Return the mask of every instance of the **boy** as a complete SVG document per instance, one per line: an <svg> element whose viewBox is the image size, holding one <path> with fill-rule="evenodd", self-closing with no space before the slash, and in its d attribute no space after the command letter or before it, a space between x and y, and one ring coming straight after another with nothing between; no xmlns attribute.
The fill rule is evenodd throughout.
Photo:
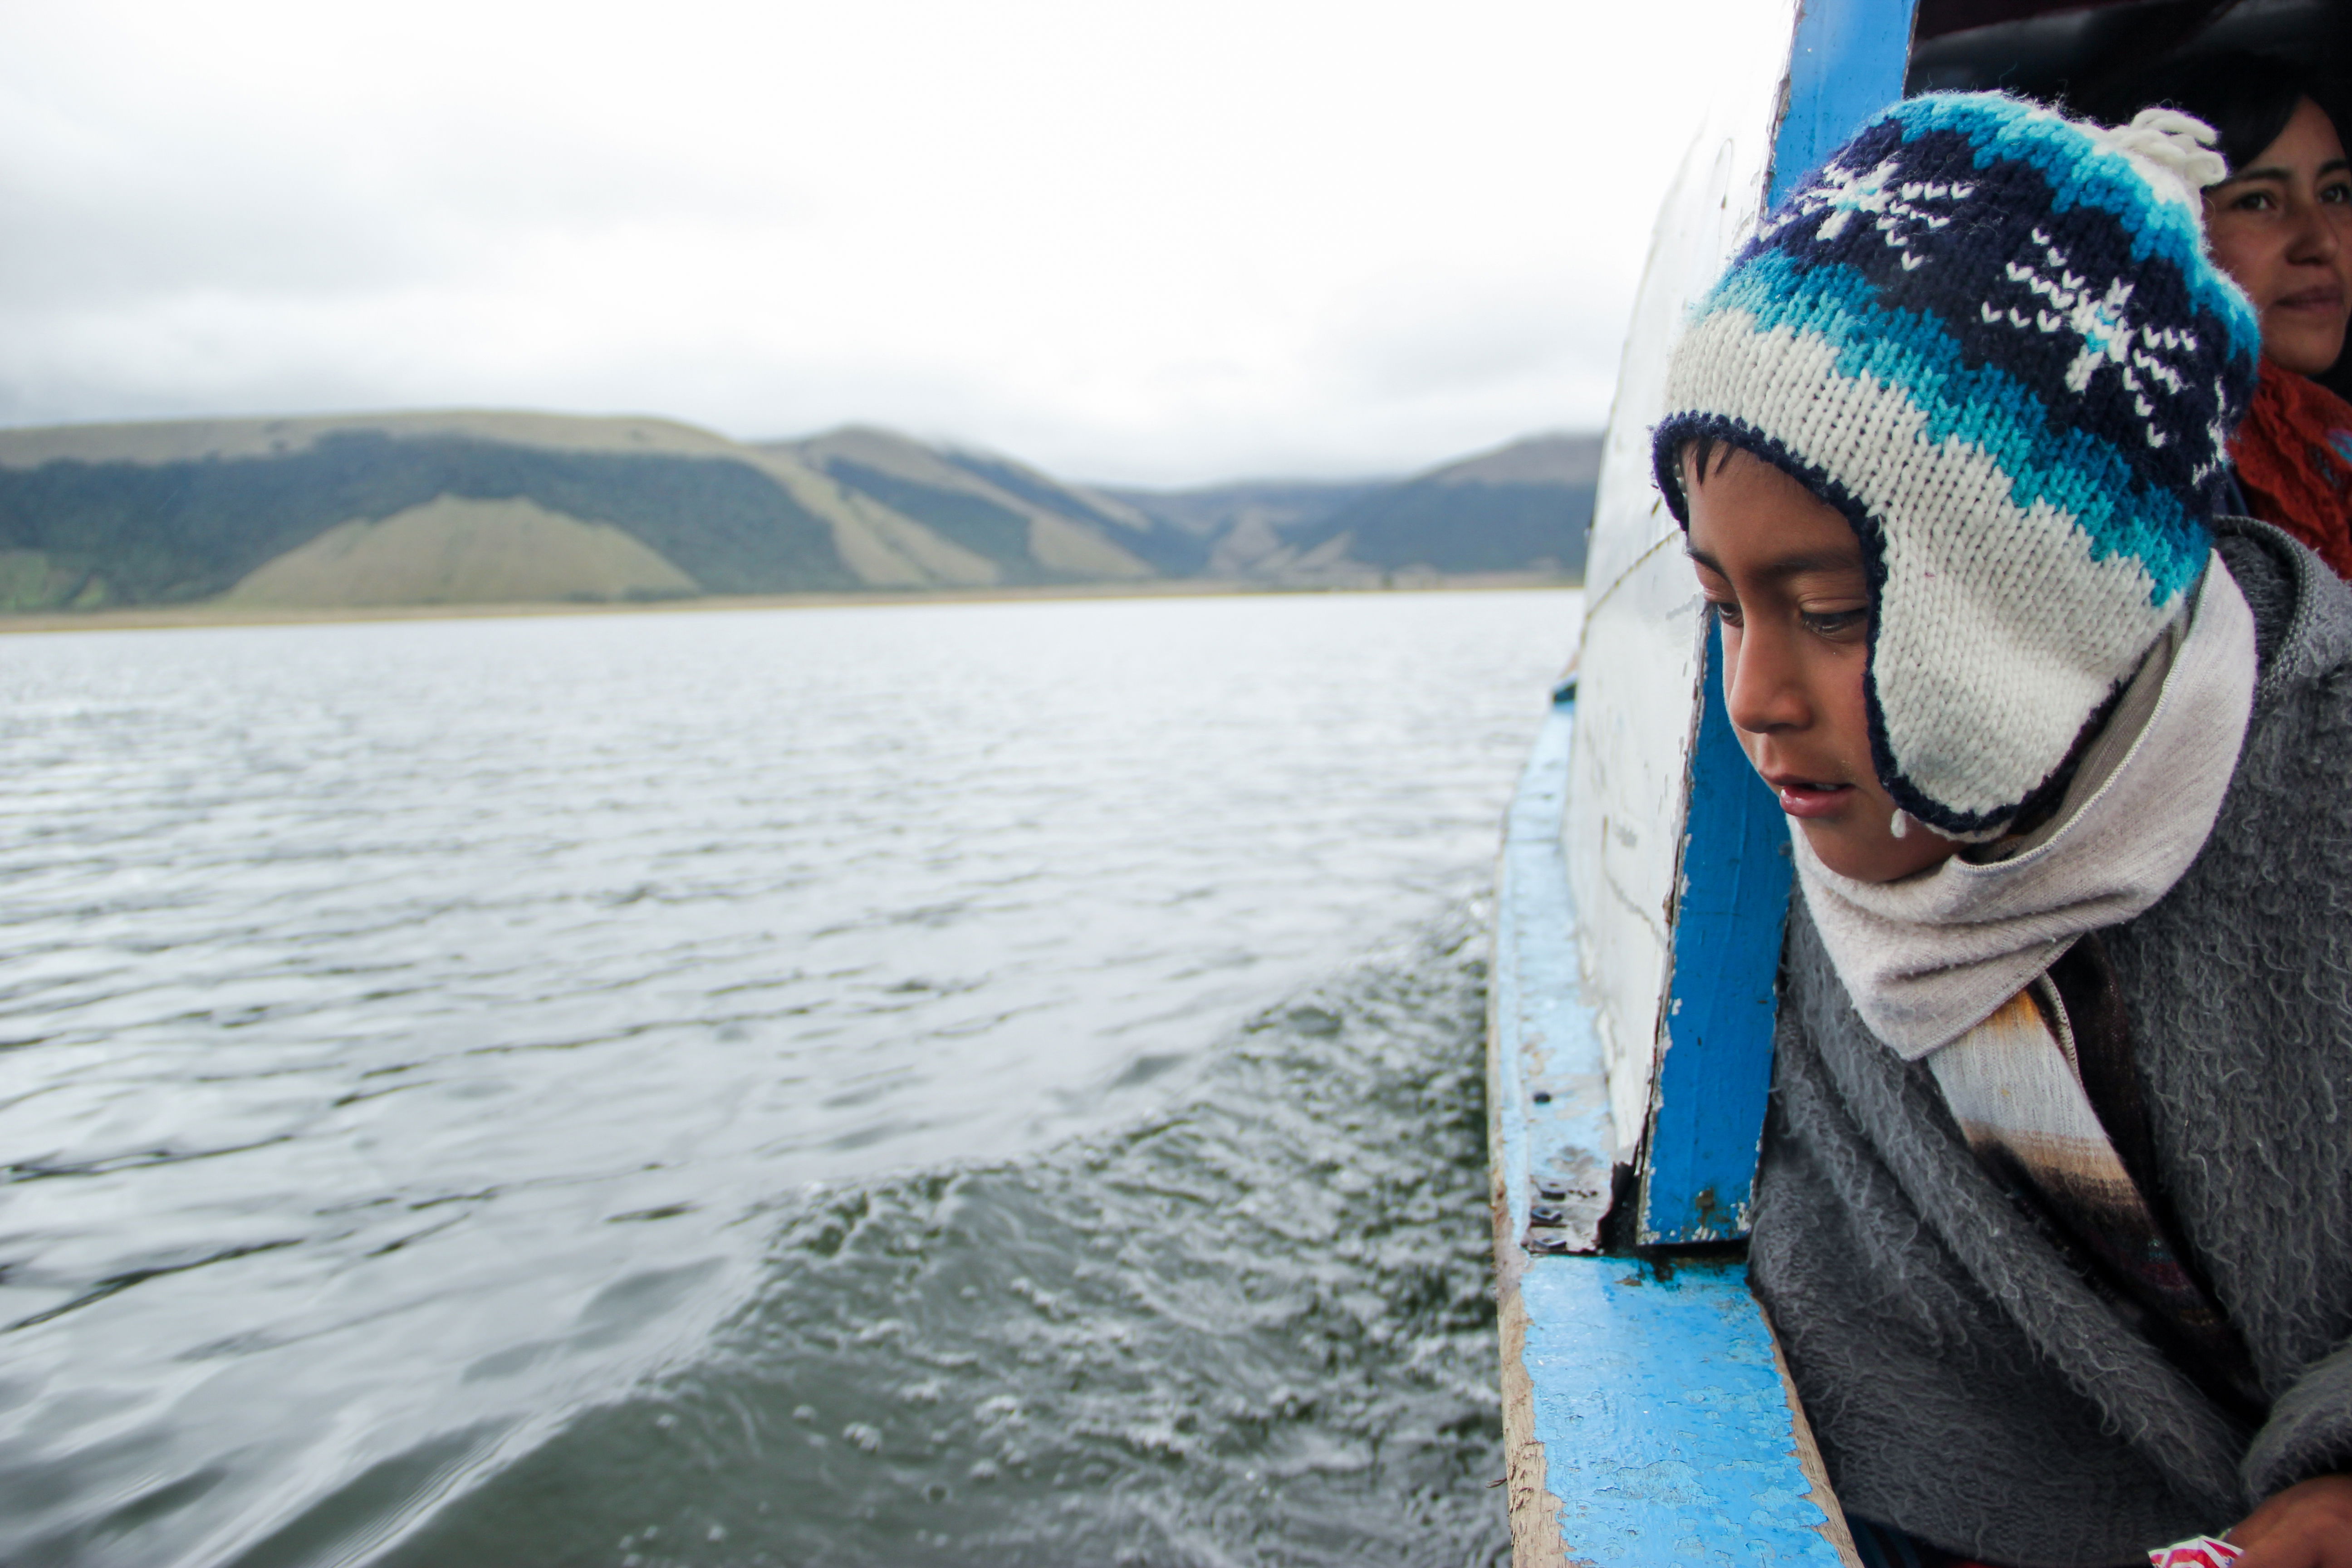
<svg viewBox="0 0 2352 1568"><path fill-rule="evenodd" d="M1890 110L1765 220L1677 344L1654 447L1659 480L1721 626L1729 718L1790 820L1801 885L1784 953L1774 1105L1759 1179L1751 1260L1838 1490L1867 1552L2054 1568L2135 1563L2163 1543L2232 1525L2247 1568L2352 1568L2352 594L2305 550L2263 524L2219 517L2229 433L2252 388L2260 333L2245 298L2204 257L2197 188L2221 173L2203 126L2163 110L2111 132L1999 95L1931 95Z"/></svg>

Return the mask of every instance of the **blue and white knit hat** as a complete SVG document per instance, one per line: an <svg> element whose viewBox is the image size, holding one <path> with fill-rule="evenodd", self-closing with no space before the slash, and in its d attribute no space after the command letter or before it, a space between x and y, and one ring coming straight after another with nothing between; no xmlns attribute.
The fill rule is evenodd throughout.
<svg viewBox="0 0 2352 1568"><path fill-rule="evenodd" d="M1665 416L1654 431L1654 471L1670 509L1687 526L1678 455L1693 437L1708 434L1779 466L1848 517L1863 545L1874 595L1867 694L1876 774L1903 809L1951 837L1994 837L2066 764L2079 736L2187 604L2206 563L2227 477L2226 438L2252 395L2260 338L2253 309L2203 253L2199 188L2223 174L2206 126L2167 110L2109 131L2001 94L1937 94L1905 100L1865 129L1771 213L1698 307L1670 363Z"/></svg>

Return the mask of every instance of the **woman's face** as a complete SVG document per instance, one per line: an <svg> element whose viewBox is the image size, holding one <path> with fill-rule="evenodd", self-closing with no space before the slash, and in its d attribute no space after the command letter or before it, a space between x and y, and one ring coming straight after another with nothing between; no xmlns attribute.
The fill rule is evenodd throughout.
<svg viewBox="0 0 2352 1568"><path fill-rule="evenodd" d="M1721 625L1727 708L1747 756L1826 867L1848 878L1869 882L1893 881L1938 864L1958 847L1916 824L1900 838L1890 830L1896 806L1876 779L1871 755L1864 689L1870 616L1867 583L1860 543L1844 518L1776 468L1735 448L1706 476L1684 464L1689 518L1687 546L1703 590Z"/></svg>
<svg viewBox="0 0 2352 1568"><path fill-rule="evenodd" d="M2259 313L2264 355L2284 369L2313 376L2326 370L2340 354L2352 303L2352 171L2336 129L2326 111L2305 98L2277 139L2233 177L2205 191L2209 246L2214 260L2245 289Z"/></svg>

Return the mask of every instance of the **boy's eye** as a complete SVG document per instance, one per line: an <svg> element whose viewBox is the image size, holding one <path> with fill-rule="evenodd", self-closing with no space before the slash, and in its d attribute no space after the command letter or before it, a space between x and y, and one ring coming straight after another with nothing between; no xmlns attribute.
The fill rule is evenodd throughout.
<svg viewBox="0 0 2352 1568"><path fill-rule="evenodd" d="M2324 203L2339 205L2352 204L2352 179L2344 179L2332 182L2322 189L2319 199Z"/></svg>
<svg viewBox="0 0 2352 1568"><path fill-rule="evenodd" d="M1740 609L1736 601L1711 597L1706 600L1708 605L1719 621L1726 625L1737 627L1742 625Z"/></svg>
<svg viewBox="0 0 2352 1568"><path fill-rule="evenodd" d="M1819 636L1832 637L1851 634L1866 626L1869 616L1866 608L1842 611L1806 613L1801 618L1808 630Z"/></svg>

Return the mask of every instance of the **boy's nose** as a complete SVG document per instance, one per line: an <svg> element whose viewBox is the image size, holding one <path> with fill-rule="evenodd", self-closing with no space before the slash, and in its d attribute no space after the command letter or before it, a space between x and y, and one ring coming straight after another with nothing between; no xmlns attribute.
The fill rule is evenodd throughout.
<svg viewBox="0 0 2352 1568"><path fill-rule="evenodd" d="M1725 659L1727 713L1737 729L1758 734L1803 728L1811 720L1811 705L1802 689L1800 671L1788 638L1767 627L1751 627L1739 636L1720 628Z"/></svg>

